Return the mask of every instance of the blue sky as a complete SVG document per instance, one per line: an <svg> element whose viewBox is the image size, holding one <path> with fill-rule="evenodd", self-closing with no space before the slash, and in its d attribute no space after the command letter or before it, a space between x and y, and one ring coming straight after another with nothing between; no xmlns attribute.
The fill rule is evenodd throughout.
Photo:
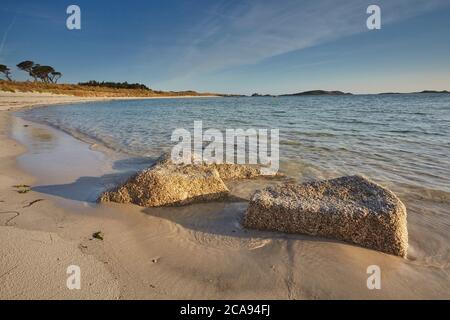
<svg viewBox="0 0 450 320"><path fill-rule="evenodd" d="M34 1L2 0L0 11L0 63L13 67L13 78L25 80L27 75L12 66L25 59L51 66L63 73L62 82L75 82L91 80L141 82L155 89L168 90L188 90L247 94L255 92L277 94L316 89L339 90L360 93L391 91L407 92L427 89L450 90L450 2L446 0L388 0L376 1L354 0L280 0L276 1L250 0L229 1L209 0L114 1L110 0ZM371 4L380 5L382 15L382 29L370 31L366 27L366 8ZM82 29L69 31L66 27L66 7L75 3L81 7Z"/></svg>

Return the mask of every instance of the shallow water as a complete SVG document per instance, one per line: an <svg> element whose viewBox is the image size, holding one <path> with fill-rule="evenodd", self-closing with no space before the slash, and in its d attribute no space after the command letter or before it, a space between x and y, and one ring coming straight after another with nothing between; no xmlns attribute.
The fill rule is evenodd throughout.
<svg viewBox="0 0 450 320"><path fill-rule="evenodd" d="M70 200L92 202L101 190L112 185L125 175L145 165L171 147L170 136L174 128L192 129L194 120L203 120L203 128L280 128L281 171L299 181L336 177L342 175L361 173L393 189L407 206L410 249L406 260L331 241L301 236L287 236L276 233L246 232L239 225L246 203L201 204L178 208L151 208L142 211L152 219L164 219L166 224L157 223L162 229L154 230L155 224L140 227L139 236L144 243L148 232L170 238L176 246L186 246L186 253L202 248L226 259L234 258L223 271L239 269L239 265L256 266L271 261L288 261L275 266L288 271L280 278L304 279L297 293L304 297L349 297L353 295L333 291L337 286L366 295L364 289L365 265L376 262L389 272L384 274L392 280L390 290L383 292L380 297L448 297L450 257L450 183L450 95L405 95L273 98L219 98L122 101L54 106L18 112L18 116L57 127L79 138L108 148L106 153L96 153L67 136L47 127L32 124L26 128L19 120L15 127L15 137L28 146L30 152L19 159L20 164L39 176L41 184L33 190ZM270 183L266 181L250 181L229 186L234 194L245 199L256 189ZM272 272L269 264L267 271L248 275L248 286L255 283L254 277L265 277L265 272ZM194 275L204 266L194 260L191 267ZM361 283L350 285L356 272ZM172 267L176 269L180 261L174 259ZM259 286L271 285L264 280ZM47 166L55 160L58 165Z"/></svg>
<svg viewBox="0 0 450 320"><path fill-rule="evenodd" d="M145 156L156 157L175 144L169 140L174 128L186 128L192 132L193 122L202 119L204 128L230 129L241 128L280 128L280 154L283 170L298 178L312 179L358 173L365 174L373 178L402 186L406 185L449 194L450 162L450 94L412 95L379 95L316 97L174 99L99 102L64 106L53 106L20 112L19 115L27 119L46 123L66 131L76 136L103 144L114 150L134 156Z"/></svg>

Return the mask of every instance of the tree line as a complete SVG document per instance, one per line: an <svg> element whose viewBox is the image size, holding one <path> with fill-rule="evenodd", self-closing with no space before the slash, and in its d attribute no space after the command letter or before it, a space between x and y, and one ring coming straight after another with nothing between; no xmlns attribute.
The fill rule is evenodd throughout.
<svg viewBox="0 0 450 320"><path fill-rule="evenodd" d="M41 81L45 83L56 83L61 78L62 74L54 69L53 67L44 65L37 64L32 61L27 60L21 62L17 64L17 68L28 73L32 77L34 81ZM10 68L6 65L0 64L0 74L3 74L7 80L12 81Z"/></svg>
<svg viewBox="0 0 450 320"><path fill-rule="evenodd" d="M112 88L129 89L135 89L148 90L152 90L143 84L137 83L119 82L106 82L104 81L100 82L93 80L91 80L87 82L80 82L77 84L83 86L104 87Z"/></svg>

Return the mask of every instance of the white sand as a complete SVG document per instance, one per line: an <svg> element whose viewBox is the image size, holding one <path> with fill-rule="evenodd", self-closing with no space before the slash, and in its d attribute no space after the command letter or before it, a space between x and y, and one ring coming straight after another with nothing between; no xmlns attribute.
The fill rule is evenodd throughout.
<svg viewBox="0 0 450 320"><path fill-rule="evenodd" d="M47 93L36 93L24 92L16 93L0 91L0 111L11 110L28 106L44 105L49 104L68 103L77 102L90 101L107 100L104 98L87 98L64 95L59 95Z"/></svg>
<svg viewBox="0 0 450 320"><path fill-rule="evenodd" d="M53 229L54 225L47 216L45 212L52 211L56 213L49 202L43 201L34 204L28 208L24 208L28 203L42 197L38 197L32 192L25 194L19 194L12 186L22 184L31 184L35 179L15 169L15 157L25 151L23 147L9 138L10 116L5 110L18 108L35 104L62 103L86 100L68 96L60 96L44 94L24 94L0 93L0 235L0 299L115 299L119 297L119 288L118 283L102 262L89 255L83 254L78 247L78 242L65 240L55 233L40 231L32 231L21 228L45 229ZM82 273L82 290L69 290L65 284L68 276L66 272L69 265L79 265Z"/></svg>
<svg viewBox="0 0 450 320"><path fill-rule="evenodd" d="M165 96L157 97L80 97L47 93L17 92L10 92L0 91L0 111L9 110L30 106L36 106L54 104L63 104L81 102L115 100L135 100L158 99L167 99L190 98L201 98L216 97L214 96L171 96L163 97Z"/></svg>
<svg viewBox="0 0 450 320"><path fill-rule="evenodd" d="M106 269L103 263L91 256L82 253L75 242L64 240L55 233L36 231L23 230L13 227L0 227L1 253L0 270L2 270L0 277L0 295L2 299L117 299L119 295L119 288L118 283ZM74 289L69 290L66 283L68 277L67 268L72 265L76 265L80 267L81 290Z"/></svg>

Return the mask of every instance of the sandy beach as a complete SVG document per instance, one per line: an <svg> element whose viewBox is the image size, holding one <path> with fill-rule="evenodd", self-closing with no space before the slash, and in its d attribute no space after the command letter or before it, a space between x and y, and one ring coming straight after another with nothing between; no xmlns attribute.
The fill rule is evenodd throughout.
<svg viewBox="0 0 450 320"><path fill-rule="evenodd" d="M132 205L100 204L78 200L119 177L112 173L117 163L108 162L105 155L91 146L53 128L19 119L11 113L24 107L104 100L109 98L89 98L31 93L0 93L0 299L386 299L449 298L448 265L437 265L430 261L404 259L336 241L305 236L244 230L238 222L246 209L246 202L197 204L185 207L169 208L144 208ZM383 270L383 290L367 290L367 266L378 264ZM78 265L81 271L81 290L69 290L66 285L67 269L71 265ZM230 186L232 193L246 200L259 181L250 181L245 188L240 184ZM415 257L416 241L423 231L415 227L413 222L411 229L412 246L410 254ZM104 240L95 239L92 234L100 230ZM24 189L26 184L31 190L23 193L17 191ZM42 147L50 144L51 148L46 150Z"/></svg>
<svg viewBox="0 0 450 320"><path fill-rule="evenodd" d="M62 298L117 298L119 293L117 282L101 262L90 256L83 254L79 248L77 242L61 238L57 233L58 222L61 212L48 201L40 201L27 207L31 203L39 198L31 192L25 195L20 194L12 186L17 185L34 184L34 178L18 170L15 164L17 156L25 152L25 148L9 137L9 132L11 125L11 116L7 110L15 110L22 107L52 103L67 103L88 100L76 97L26 93L16 94L1 92L0 97L0 137L1 143L0 152L1 156L0 169L0 187L1 191L0 212L1 225L0 230L1 245L0 278L0 298L5 299L27 299L37 298L41 299ZM76 261L86 270L86 278L93 290L88 291L68 290L65 283L67 277L65 268Z"/></svg>

